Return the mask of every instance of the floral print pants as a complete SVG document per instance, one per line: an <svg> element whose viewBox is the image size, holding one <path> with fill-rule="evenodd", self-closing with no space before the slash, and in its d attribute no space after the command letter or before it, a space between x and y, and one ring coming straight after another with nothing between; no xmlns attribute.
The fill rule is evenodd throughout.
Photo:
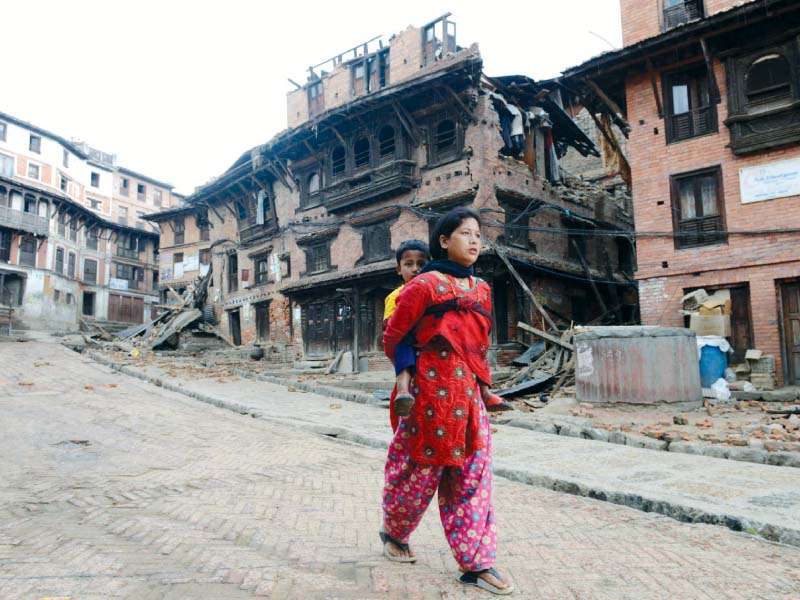
<svg viewBox="0 0 800 600"><path fill-rule="evenodd" d="M397 541L407 543L437 491L441 522L455 559L464 570L473 571L489 568L494 564L496 556L497 534L492 501L492 478L491 437L487 414L481 401L480 432L485 449L473 452L460 467L417 464L409 458L406 419L401 419L390 448L385 468L385 484L383 496L384 531Z"/></svg>

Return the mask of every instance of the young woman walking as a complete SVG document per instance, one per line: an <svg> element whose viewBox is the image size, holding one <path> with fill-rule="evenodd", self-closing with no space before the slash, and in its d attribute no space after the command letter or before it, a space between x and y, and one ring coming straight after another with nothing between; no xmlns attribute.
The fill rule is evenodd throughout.
<svg viewBox="0 0 800 600"><path fill-rule="evenodd" d="M386 355L392 360L397 344L405 339L417 349L416 370L413 385L415 400L411 414L400 421L389 449L385 472L382 538L385 557L398 562L414 562L416 558L408 546L409 537L418 525L434 494L438 490L440 516L448 542L462 572L458 578L461 583L477 586L497 594L510 594L514 587L494 568L497 534L492 502L492 469L490 428L480 388L488 389L491 379L486 355L491 327L491 291L488 284L474 276L473 268L481 249L480 217L476 211L460 206L439 219L430 239L431 262L401 291L395 312L387 324L383 337Z"/></svg>

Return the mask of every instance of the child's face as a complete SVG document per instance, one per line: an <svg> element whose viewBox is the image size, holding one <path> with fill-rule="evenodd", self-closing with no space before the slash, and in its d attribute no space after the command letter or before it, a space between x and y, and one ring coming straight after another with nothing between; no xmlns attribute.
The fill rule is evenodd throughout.
<svg viewBox="0 0 800 600"><path fill-rule="evenodd" d="M453 261L463 266L468 267L472 265L477 261L481 248L481 236L480 227L477 221L473 218L467 218L462 221L449 237L445 236L440 236L440 242L441 246L447 253L449 260Z"/></svg>
<svg viewBox="0 0 800 600"><path fill-rule="evenodd" d="M402 277L405 283L407 283L416 276L423 267L428 263L428 259L425 253L419 250L407 250L402 254L400 262L396 269L398 274Z"/></svg>

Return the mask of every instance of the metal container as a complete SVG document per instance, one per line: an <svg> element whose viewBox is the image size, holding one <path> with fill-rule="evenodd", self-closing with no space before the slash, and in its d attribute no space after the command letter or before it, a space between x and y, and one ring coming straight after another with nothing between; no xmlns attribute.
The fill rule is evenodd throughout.
<svg viewBox="0 0 800 600"><path fill-rule="evenodd" d="M688 329L643 326L579 328L575 336L576 368L576 393L579 401L600 404L618 404L651 405L683 403L701 405L702 394L695 332Z"/></svg>

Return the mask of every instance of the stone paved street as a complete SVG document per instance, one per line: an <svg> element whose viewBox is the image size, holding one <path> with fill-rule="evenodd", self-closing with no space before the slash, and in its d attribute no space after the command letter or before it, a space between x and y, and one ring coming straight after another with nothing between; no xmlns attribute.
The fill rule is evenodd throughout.
<svg viewBox="0 0 800 600"><path fill-rule="evenodd" d="M480 598L488 595L461 587L452 580L456 569L443 538L436 511L429 513L412 541L420 560L415 566L393 564L382 559L377 535L383 451L350 444L226 411L117 373L51 343L0 343L0 455L0 598L70 597L76 600L119 598L154 599L321 598ZM495 497L500 534L500 564L514 577L520 598L565 599L753 599L800 598L800 549L767 542L720 527L683 524L658 515L497 479ZM291 418L291 394L284 401Z"/></svg>

